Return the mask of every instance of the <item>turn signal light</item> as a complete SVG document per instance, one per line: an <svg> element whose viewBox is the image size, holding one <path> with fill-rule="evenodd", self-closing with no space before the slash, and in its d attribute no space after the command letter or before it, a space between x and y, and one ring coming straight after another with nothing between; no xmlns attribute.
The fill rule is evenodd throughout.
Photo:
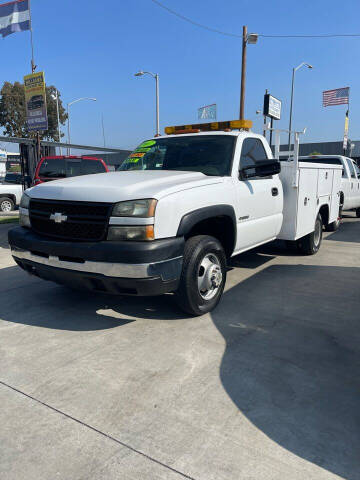
<svg viewBox="0 0 360 480"><path fill-rule="evenodd" d="M173 134L196 133L203 131L227 131L237 129L250 130L252 126L252 121L248 120L234 120L228 121L206 123L186 125L165 127L165 133L169 135Z"/></svg>

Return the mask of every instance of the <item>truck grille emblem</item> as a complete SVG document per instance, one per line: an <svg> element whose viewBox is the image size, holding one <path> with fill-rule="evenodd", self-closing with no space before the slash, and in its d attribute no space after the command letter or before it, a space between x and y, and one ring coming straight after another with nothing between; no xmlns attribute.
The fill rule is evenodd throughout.
<svg viewBox="0 0 360 480"><path fill-rule="evenodd" d="M55 223L61 223L66 221L67 220L67 216L59 212L56 212L50 215L50 220L54 220Z"/></svg>

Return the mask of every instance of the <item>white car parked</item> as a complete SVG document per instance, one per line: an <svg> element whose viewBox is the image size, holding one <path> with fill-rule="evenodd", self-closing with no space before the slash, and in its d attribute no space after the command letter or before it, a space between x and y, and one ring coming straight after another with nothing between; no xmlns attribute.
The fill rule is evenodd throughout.
<svg viewBox="0 0 360 480"><path fill-rule="evenodd" d="M15 209L15 207L19 205L23 191L23 187L21 182L17 183L17 180L13 182L13 181L9 182L6 180L10 179L7 174L4 181L0 186L0 212L9 212Z"/></svg>
<svg viewBox="0 0 360 480"><path fill-rule="evenodd" d="M350 158L338 155L313 155L315 156L300 157L300 162L306 162L328 164L342 165L343 171L341 185L341 196L340 201L343 211L351 210L355 210L357 218L360 218L360 170L356 163Z"/></svg>

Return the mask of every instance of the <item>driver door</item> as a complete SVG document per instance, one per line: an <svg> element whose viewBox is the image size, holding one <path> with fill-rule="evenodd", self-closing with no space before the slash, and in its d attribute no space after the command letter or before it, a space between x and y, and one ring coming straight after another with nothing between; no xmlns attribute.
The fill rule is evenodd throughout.
<svg viewBox="0 0 360 480"><path fill-rule="evenodd" d="M275 238L281 229L283 200L282 186L278 175L266 177L256 177L249 179L242 179L240 174L236 182L236 194L237 202L236 206L237 226L237 238L236 251L239 252L246 250L271 240ZM249 166L255 166L256 162L269 159L261 139L257 137L245 137L242 143L239 164L239 169Z"/></svg>

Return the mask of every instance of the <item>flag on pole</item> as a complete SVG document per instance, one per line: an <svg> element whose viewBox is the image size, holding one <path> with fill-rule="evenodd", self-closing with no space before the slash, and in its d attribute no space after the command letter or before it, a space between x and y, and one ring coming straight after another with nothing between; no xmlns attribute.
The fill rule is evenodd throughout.
<svg viewBox="0 0 360 480"><path fill-rule="evenodd" d="M4 4L0 4L0 36L5 37L13 33L28 30L31 28L30 23L30 17L29 0L18 0L10 2Z"/></svg>
<svg viewBox="0 0 360 480"><path fill-rule="evenodd" d="M345 104L349 104L349 92L350 88L348 87L344 87L346 88L340 88L332 90L324 91L323 94L323 105L324 107L328 106Z"/></svg>

